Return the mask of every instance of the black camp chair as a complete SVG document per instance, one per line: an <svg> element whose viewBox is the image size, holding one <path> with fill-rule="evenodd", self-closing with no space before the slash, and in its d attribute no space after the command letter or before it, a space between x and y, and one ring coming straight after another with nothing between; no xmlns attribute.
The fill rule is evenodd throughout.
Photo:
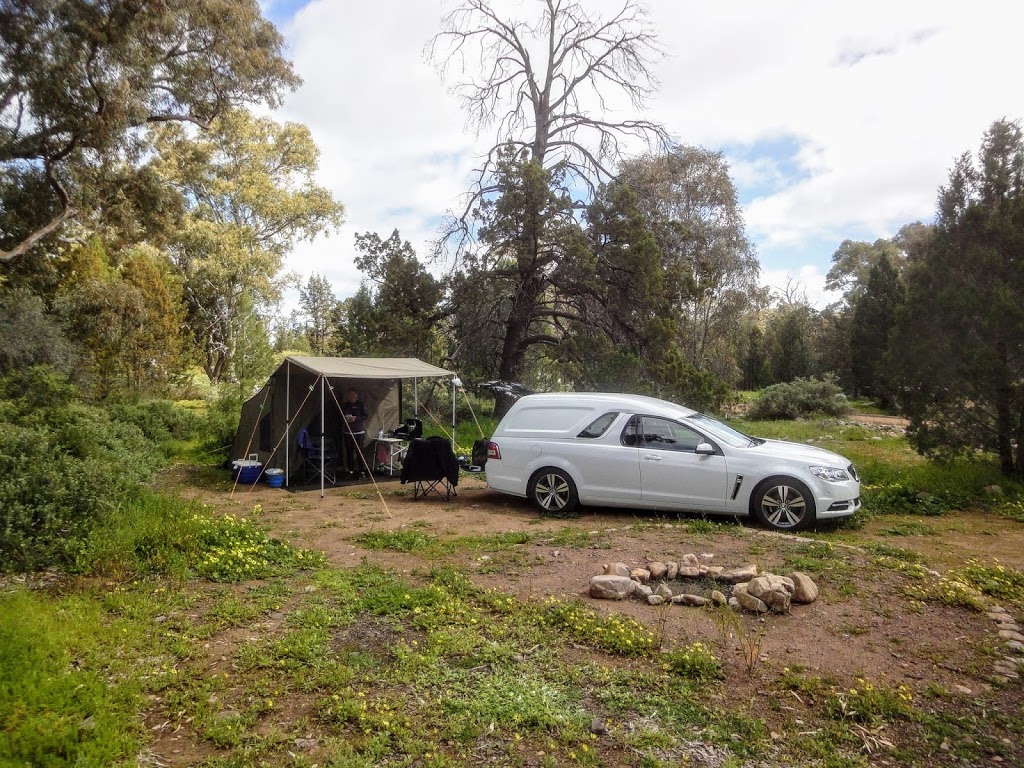
<svg viewBox="0 0 1024 768"><path fill-rule="evenodd" d="M322 465L324 478L334 484L336 480L338 452L333 440L327 438L322 441L317 437L310 435L308 429L304 428L298 431L298 444L302 462L303 484L320 477Z"/></svg>
<svg viewBox="0 0 1024 768"><path fill-rule="evenodd" d="M437 436L424 439L414 439L410 443L402 465L401 478L402 485L411 481L414 485L414 500L425 497L433 493L446 500L458 495L454 487L458 485L459 468L458 461L448 441Z"/></svg>

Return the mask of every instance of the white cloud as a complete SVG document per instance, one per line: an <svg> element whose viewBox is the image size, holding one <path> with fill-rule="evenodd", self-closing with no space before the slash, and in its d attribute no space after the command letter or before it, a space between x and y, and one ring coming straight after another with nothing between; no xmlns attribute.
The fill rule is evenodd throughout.
<svg viewBox="0 0 1024 768"><path fill-rule="evenodd" d="M662 122L683 142L714 147L754 147L781 140L797 147L794 158L748 156L731 162L737 185L766 189L744 211L750 237L777 260L783 249L816 242L892 235L904 222L932 218L936 193L956 155L976 148L987 125L1001 117L1024 117L1024 91L1017 83L1018 34L1024 6L995 0L970 3L928 0L844 4L803 1L703 3L651 1L651 21L670 55L657 65L661 88L648 116ZM349 209L341 234L295 250L288 265L303 274L325 271L342 297L359 285L352 262L353 234L369 230L387 236L396 226L424 257L441 215L455 206L469 184L479 143L464 130L464 116L434 69L422 61L423 46L439 28L441 0L390 0L378 3L340 3L335 0L313 0L283 28L304 87L290 98L278 116L307 123L323 152L320 178ZM799 273L812 295L827 268L829 250ZM765 262L766 276L777 273L779 264ZM510 5L528 13L533 4Z"/></svg>

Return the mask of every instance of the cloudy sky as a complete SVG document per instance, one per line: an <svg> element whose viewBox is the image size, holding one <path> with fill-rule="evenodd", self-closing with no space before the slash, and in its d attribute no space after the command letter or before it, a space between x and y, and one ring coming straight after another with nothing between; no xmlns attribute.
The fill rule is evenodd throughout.
<svg viewBox="0 0 1024 768"><path fill-rule="evenodd" d="M645 117L663 123L676 140L724 152L743 206L748 236L756 244L766 284L780 286L791 276L802 282L810 299L821 307L829 299L822 286L834 250L843 239L870 240L893 235L904 223L933 220L936 194L957 155L976 149L985 130L997 118L1024 119L1024 90L1020 82L1019 41L1024 5L1013 0L895 0L846 3L805 0L730 2L648 0L649 20L667 54L654 68L661 86ZM423 50L451 0L263 0L265 12L280 28L304 86L290 96L276 117L308 124L322 152L319 180L347 207L346 223L336 235L297 247L287 265L304 278L315 272L328 276L339 299L353 294L361 277L352 265L355 234L373 230L386 238L396 227L424 259L445 211L458 207L480 150L493 143L493 135L474 136L465 129L463 113L434 68L424 62ZM495 0L495 5L523 15L541 6L538 0ZM581 0L595 10L615 5L611 0Z"/></svg>

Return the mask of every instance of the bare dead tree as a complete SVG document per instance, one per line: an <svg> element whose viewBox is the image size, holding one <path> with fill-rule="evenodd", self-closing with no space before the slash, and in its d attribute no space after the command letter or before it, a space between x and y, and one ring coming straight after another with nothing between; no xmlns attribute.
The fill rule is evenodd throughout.
<svg viewBox="0 0 1024 768"><path fill-rule="evenodd" d="M632 140L667 146L668 134L661 125L641 118L612 119L614 100L640 113L657 85L650 66L662 53L640 0L624 0L618 11L604 18L588 12L578 0L536 0L543 9L535 21L502 17L489 0L465 0L442 18L441 30L427 45L426 54L460 97L469 128L478 136L493 129L495 143L484 153L460 214L449 216L435 255L452 248L456 268L473 243L474 217L504 190L512 190L507 175L510 158L517 157L562 180L562 193L582 188L590 198L600 183L613 177L613 167ZM493 219L484 229L492 231L487 245L506 268L478 275L502 284L499 300L507 303L501 312L506 318L497 374L506 381L520 381L531 346L557 344L564 333L565 293L559 283L560 265L567 251L557 241L565 238L565 212L557 213L549 196L533 193L522 196L537 208L505 212L506 220L519 218L520 232L505 230L496 238ZM499 396L494 413L501 415L513 401Z"/></svg>
<svg viewBox="0 0 1024 768"><path fill-rule="evenodd" d="M612 177L612 164L623 154L624 142L636 137L648 144L667 145L668 134L662 125L643 119L609 119L611 98L624 96L633 110L642 111L657 85L650 66L663 54L642 4L636 0L625 0L619 10L607 18L593 17L576 0L539 0L544 10L536 22L502 18L488 0L466 0L442 18L441 31L427 44L426 55L446 79L450 79L466 113L467 125L478 136L493 127L496 141L485 153L461 214L453 218L451 234L468 234L467 220L480 198L494 191L492 179L500 151L509 146L528 149L532 160L548 170L560 163L592 194L598 184Z"/></svg>

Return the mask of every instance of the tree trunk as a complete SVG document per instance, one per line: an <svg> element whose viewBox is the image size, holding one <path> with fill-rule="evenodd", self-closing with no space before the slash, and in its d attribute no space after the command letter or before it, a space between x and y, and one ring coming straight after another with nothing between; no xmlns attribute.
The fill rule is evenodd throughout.
<svg viewBox="0 0 1024 768"><path fill-rule="evenodd" d="M525 369L526 341L529 334L533 313L543 288L543 281L538 275L529 275L520 281L518 288L513 298L513 306L506 324L505 333L499 370L499 380L512 383L520 383ZM501 419L516 400L511 394L498 392L496 396L493 417Z"/></svg>
<svg viewBox="0 0 1024 768"><path fill-rule="evenodd" d="M1014 473L1015 466L1012 443L1013 433L1011 410L1011 388L1001 385L997 390L996 396L997 436L997 443L1001 472L1005 475L1010 475Z"/></svg>
<svg viewBox="0 0 1024 768"><path fill-rule="evenodd" d="M1015 472L1017 476L1024 477L1024 408L1022 408L1019 417L1016 438Z"/></svg>

